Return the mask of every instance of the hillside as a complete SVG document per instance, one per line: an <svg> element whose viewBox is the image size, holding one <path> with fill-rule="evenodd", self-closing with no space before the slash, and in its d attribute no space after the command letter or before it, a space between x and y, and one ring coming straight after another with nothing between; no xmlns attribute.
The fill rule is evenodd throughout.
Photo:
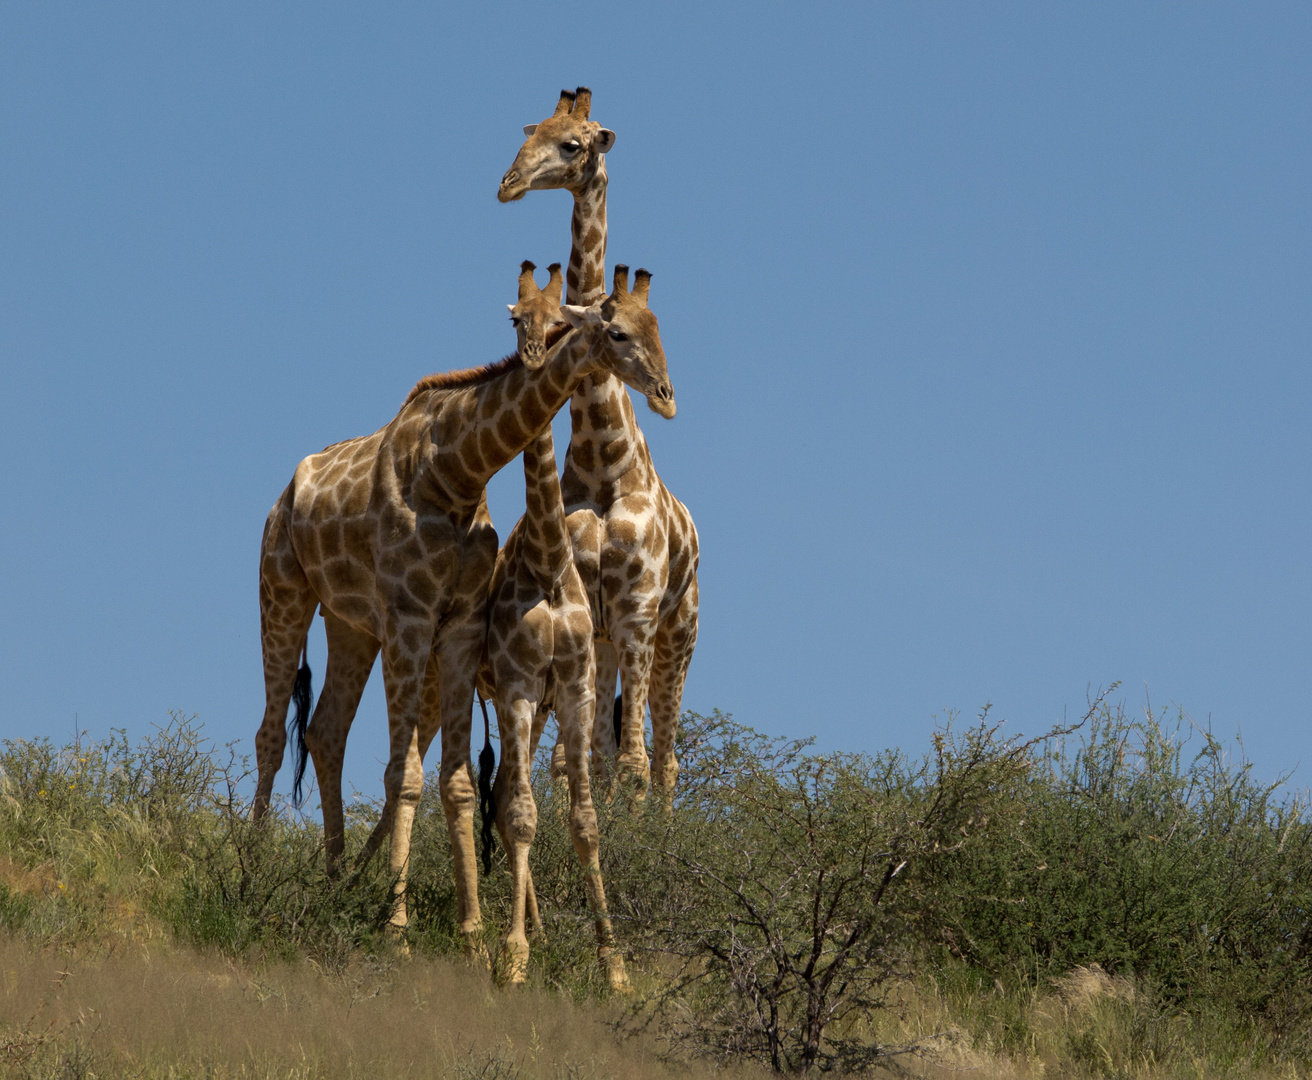
<svg viewBox="0 0 1312 1080"><path fill-rule="evenodd" d="M124 739L5 742L0 758L0 917L6 990L0 1008L0 1057L14 1076L320 1076L589 1077L880 1071L1089 1076L1307 1075L1312 1068L1312 825L1303 800L1260 784L1210 736L1150 715L1136 721L1098 697L1081 724L1029 741L1008 740L988 719L940 731L926 756L813 754L805 744L769 739L723 716L684 716L679 794L672 808L617 797L602 813L605 884L634 987L628 996L606 993L559 794L539 781L540 822L531 862L545 927L534 943L528 990L498 987L509 876L499 851L480 885L486 930L482 961L459 956L445 827L432 782L416 822L407 941L387 936L389 882L378 858L358 876L324 877L317 816L280 807L262 829L247 823L247 763L206 741L198 723L178 715L137 746ZM361 846L379 810L363 800L350 808L348 854Z"/></svg>

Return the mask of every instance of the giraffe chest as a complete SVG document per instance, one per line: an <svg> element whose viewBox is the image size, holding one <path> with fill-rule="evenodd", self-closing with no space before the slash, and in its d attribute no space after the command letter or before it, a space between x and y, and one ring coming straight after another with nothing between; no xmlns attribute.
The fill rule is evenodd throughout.
<svg viewBox="0 0 1312 1080"><path fill-rule="evenodd" d="M617 500L603 514L589 508L574 512L567 519L580 578L591 609L597 637L606 641L617 622L637 618L654 619L668 585L668 533L659 502L641 494Z"/></svg>
<svg viewBox="0 0 1312 1080"><path fill-rule="evenodd" d="M583 685L591 678L592 620L587 598L576 569L570 564L560 579L545 587L523 563L514 560L513 535L493 580L488 613L488 658L496 690L548 702L552 688L558 684Z"/></svg>

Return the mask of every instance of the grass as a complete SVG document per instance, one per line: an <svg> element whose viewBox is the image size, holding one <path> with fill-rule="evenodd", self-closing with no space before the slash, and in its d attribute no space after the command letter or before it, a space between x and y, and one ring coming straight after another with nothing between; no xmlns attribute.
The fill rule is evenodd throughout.
<svg viewBox="0 0 1312 1080"><path fill-rule="evenodd" d="M670 1072L639 1044L617 1043L600 1014L582 1011L567 999L535 989L509 994L495 990L485 973L439 957L408 961L362 956L333 973L305 960L251 965L217 953L171 948L120 948L98 954L37 950L12 941L0 948L6 988L0 1011L0 1057L16 1075L36 1077L98 1076L317 1077L667 1077Z"/></svg>
<svg viewBox="0 0 1312 1080"><path fill-rule="evenodd" d="M318 823L279 806L263 828L249 825L243 761L209 744L196 720L177 716L144 740L11 741L0 747L0 1059L16 1077L560 1077L757 1076L774 1069L1036 1077L1303 1077L1312 1074L1312 826L1302 799L1254 782L1249 765L1177 718L1132 720L1098 697L1082 727L1023 743L987 723L943 731L926 757L812 754L806 745L768 739L722 716L685 716L679 797L673 808L602 806L603 870L635 992L618 1000L605 990L559 794L543 780L534 867L547 938L534 943L530 987L507 992L490 971L459 958L446 831L432 782L415 823L407 956L384 931L391 885L379 858L358 879L325 877ZM501 854L480 885L491 957L508 909L508 874ZM348 815L348 853L363 843L379 808L360 801ZM833 978L819 993L808 980L828 970Z"/></svg>

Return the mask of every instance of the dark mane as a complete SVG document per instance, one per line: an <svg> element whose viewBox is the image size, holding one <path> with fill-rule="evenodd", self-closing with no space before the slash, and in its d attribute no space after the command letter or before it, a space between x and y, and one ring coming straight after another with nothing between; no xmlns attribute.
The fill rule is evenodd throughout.
<svg viewBox="0 0 1312 1080"><path fill-rule="evenodd" d="M420 379L412 389L405 400L406 405L420 394L429 390L459 389L481 384L523 365L519 353L515 352L492 364L479 367L427 375Z"/></svg>
<svg viewBox="0 0 1312 1080"><path fill-rule="evenodd" d="M460 389L482 384L524 365L519 353L515 352L494 363L479 367L432 374L421 378L410 391L403 405L408 404L420 394L430 390ZM558 343L572 328L567 324L561 327L555 327L547 334L546 345L549 349Z"/></svg>

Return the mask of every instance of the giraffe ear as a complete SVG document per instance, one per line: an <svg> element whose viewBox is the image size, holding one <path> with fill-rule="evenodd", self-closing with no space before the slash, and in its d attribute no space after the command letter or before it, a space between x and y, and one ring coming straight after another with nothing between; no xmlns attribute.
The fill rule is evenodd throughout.
<svg viewBox="0 0 1312 1080"><path fill-rule="evenodd" d="M596 145L599 152L604 154L610 151L614 144L616 139L616 133L609 129L601 128L598 133Z"/></svg>
<svg viewBox="0 0 1312 1080"><path fill-rule="evenodd" d="M584 307L572 305L562 305L561 311L565 319L575 328L581 327L587 324L598 324L602 322L601 305L597 304L590 307Z"/></svg>
<svg viewBox="0 0 1312 1080"><path fill-rule="evenodd" d="M532 136L539 125L537 123L524 126L523 131L526 136Z"/></svg>
<svg viewBox="0 0 1312 1080"><path fill-rule="evenodd" d="M513 315L515 309L515 305L507 304L506 306L509 312Z"/></svg>

